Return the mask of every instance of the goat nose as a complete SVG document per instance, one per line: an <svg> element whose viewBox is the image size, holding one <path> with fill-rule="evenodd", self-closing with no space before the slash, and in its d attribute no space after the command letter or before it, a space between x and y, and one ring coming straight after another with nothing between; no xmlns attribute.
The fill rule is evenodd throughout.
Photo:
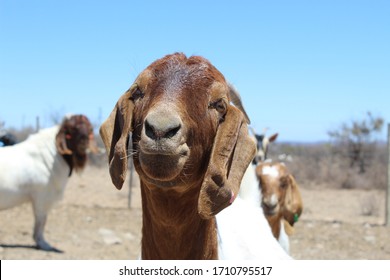
<svg viewBox="0 0 390 280"><path fill-rule="evenodd" d="M271 210L275 209L275 208L277 204L269 203L271 202L267 201L262 203L264 204L262 205L266 206L267 209Z"/></svg>
<svg viewBox="0 0 390 280"><path fill-rule="evenodd" d="M269 197L265 197L263 200L263 203L267 208L271 210L272 209L273 209L277 206L278 202L277 198L275 194L273 194Z"/></svg>
<svg viewBox="0 0 390 280"><path fill-rule="evenodd" d="M145 130L145 134L150 138L154 140L159 140L163 138L171 138L175 136L179 132L181 128L181 122L179 117L171 113L167 112L161 112L153 112L149 114L145 120L144 126Z"/></svg>

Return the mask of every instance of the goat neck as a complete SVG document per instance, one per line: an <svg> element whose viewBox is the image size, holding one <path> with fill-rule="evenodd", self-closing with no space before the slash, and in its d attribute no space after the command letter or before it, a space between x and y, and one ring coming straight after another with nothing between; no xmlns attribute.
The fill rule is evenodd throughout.
<svg viewBox="0 0 390 280"><path fill-rule="evenodd" d="M278 239L280 235L281 228L281 224L283 217L281 213L278 213L278 214L270 216L266 215L266 218L271 228L273 234L276 239Z"/></svg>
<svg viewBox="0 0 390 280"><path fill-rule="evenodd" d="M185 193L155 187L141 181L141 188L143 215L142 244L142 259L214 259L218 259L217 232L215 218L209 219L202 219L197 212L198 196L198 192L197 188L191 188ZM199 189L202 182L199 182Z"/></svg>

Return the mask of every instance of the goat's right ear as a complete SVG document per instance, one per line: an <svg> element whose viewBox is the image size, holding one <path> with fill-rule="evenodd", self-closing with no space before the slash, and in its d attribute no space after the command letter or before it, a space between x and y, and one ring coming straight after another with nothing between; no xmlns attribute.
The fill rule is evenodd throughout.
<svg viewBox="0 0 390 280"><path fill-rule="evenodd" d="M67 136L65 130L65 120L62 124L56 136L55 141L56 147L59 154L64 155L72 155L73 152L67 147L66 138Z"/></svg>
<svg viewBox="0 0 390 280"><path fill-rule="evenodd" d="M294 178L290 173L282 178L282 184L285 184L286 188L286 192L283 211L282 211L284 219L292 226L298 219L301 214L303 209L303 205L301 195L297 184Z"/></svg>
<svg viewBox="0 0 390 280"><path fill-rule="evenodd" d="M108 154L109 168L111 179L117 189L121 189L126 177L128 156L127 153L127 149L129 134L132 130L131 123L132 125L132 118L134 106L131 94L134 87L138 86L135 84L121 96L107 120L100 126L100 134Z"/></svg>

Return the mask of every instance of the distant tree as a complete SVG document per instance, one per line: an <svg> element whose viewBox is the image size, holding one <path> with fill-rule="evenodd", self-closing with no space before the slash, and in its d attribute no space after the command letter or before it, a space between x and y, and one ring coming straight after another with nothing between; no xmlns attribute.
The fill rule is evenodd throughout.
<svg viewBox="0 0 390 280"><path fill-rule="evenodd" d="M375 142L374 135L379 134L382 130L384 122L383 118L379 117L375 117L368 111L365 119L359 120L355 120L350 123L342 123L340 128L332 131L328 131L328 135L335 141L336 147L339 151L347 156L350 168L358 167L359 173L365 173L375 146Z"/></svg>

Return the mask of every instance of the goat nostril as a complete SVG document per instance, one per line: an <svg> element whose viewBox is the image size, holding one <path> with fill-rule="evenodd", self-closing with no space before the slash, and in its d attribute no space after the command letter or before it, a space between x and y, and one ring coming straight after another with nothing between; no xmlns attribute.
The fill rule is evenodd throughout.
<svg viewBox="0 0 390 280"><path fill-rule="evenodd" d="M179 130L181 129L181 125L180 124L174 127L167 127L164 129L157 129L146 120L145 121L145 134L150 138L154 140L158 140L162 138L171 138L176 135Z"/></svg>
<svg viewBox="0 0 390 280"><path fill-rule="evenodd" d="M152 139L156 139L157 137L154 131L153 125L152 127L146 119L145 124L145 133L148 137Z"/></svg>
<svg viewBox="0 0 390 280"><path fill-rule="evenodd" d="M163 137L167 138L171 138L176 135L179 130L180 130L181 126L180 123L179 125L167 131Z"/></svg>

